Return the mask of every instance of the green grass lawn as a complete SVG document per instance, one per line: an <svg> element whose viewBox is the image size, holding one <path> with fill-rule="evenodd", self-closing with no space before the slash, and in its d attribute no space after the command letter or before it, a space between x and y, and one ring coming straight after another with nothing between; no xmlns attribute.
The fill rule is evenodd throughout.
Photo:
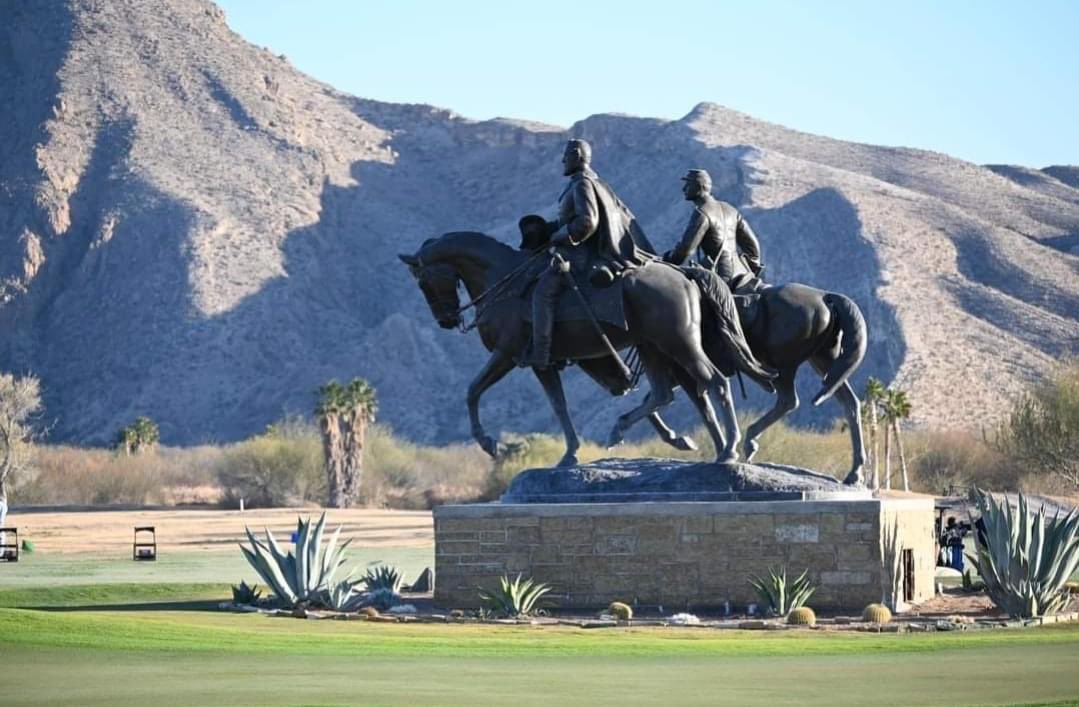
<svg viewBox="0 0 1079 707"><path fill-rule="evenodd" d="M225 584L79 585L43 588L15 587L0 592L0 705L328 705L367 704L522 705L784 705L920 705L1065 703L1079 696L1079 627L1059 626L1028 630L935 634L875 635L852 633L723 631L663 628L585 630L568 627L367 624L363 622L315 621L224 613L213 608L229 594Z"/></svg>

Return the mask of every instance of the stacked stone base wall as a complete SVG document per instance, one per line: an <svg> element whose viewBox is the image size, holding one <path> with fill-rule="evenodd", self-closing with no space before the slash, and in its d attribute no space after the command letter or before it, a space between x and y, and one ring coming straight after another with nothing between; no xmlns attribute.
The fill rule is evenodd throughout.
<svg viewBox="0 0 1079 707"><path fill-rule="evenodd" d="M758 600L747 579L784 567L795 576L806 569L817 589L810 603L817 608L858 609L881 598L887 576L882 559L882 529L895 527L900 548L911 552L907 566L913 568L911 600L916 603L934 595L933 498L908 496L867 500L692 503L536 504L481 504L435 508L436 572L436 605L453 608L478 606L478 588L496 588L500 576L522 574L552 585L554 601L566 608L599 608L615 600L668 608L717 608L727 602L739 608Z"/></svg>

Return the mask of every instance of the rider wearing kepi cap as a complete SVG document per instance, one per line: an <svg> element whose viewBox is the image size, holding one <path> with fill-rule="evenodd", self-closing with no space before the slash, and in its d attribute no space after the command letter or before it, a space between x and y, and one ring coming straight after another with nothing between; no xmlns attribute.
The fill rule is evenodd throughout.
<svg viewBox="0 0 1079 707"><path fill-rule="evenodd" d="M759 285L758 277L763 269L759 241L748 223L733 205L717 200L711 195L712 179L705 169L690 169L683 178L685 199L695 204L694 211L678 245L664 255L664 259L675 264L682 264L699 249L703 265L717 274L727 283L732 291L739 294L755 291Z"/></svg>

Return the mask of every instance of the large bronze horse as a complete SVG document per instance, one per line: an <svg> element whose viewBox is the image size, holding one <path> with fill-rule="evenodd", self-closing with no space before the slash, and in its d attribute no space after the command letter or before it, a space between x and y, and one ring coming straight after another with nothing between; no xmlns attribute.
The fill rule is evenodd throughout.
<svg viewBox="0 0 1079 707"><path fill-rule="evenodd" d="M861 427L860 404L847 379L864 359L867 343L867 331L864 319L857 305L846 296L795 283L779 286L765 286L758 295L739 300L744 303L739 309L743 331L756 360L780 373L772 382L777 397L774 407L749 426L744 443L745 461L751 461L759 448L758 438L770 426L795 410L799 403L795 388L795 377L800 366L808 361L822 378L822 387L812 400L817 406L834 395L844 412L852 443L852 464L844 483L853 485L861 483L865 456ZM706 346L713 363L729 374L733 365L722 360L723 353Z"/></svg>
<svg viewBox="0 0 1079 707"><path fill-rule="evenodd" d="M673 399L673 389L680 384L697 408L715 444L718 462L737 459L737 425L726 381L701 348L701 291L676 268L655 260L622 276L624 308L628 330L604 323L603 331L616 349L636 347L651 389L641 405L620 417L610 437L613 442L621 441L622 433L639 420L649 419L666 442L680 449L692 448L692 441L673 432L662 421L657 412ZM468 388L467 401L473 437L491 457L500 454L497 442L485 432L478 413L481 395L515 367L515 358L529 341L530 329L526 314L528 301L518 296L487 296L533 256L478 232L452 232L425 242L416 254L399 256L415 277L437 322L446 329L462 325L458 286L462 282L472 301L483 300L475 322L483 344L492 355ZM609 364L611 353L590 321L557 321L554 330L552 361L573 361L585 368ZM567 447L559 466L576 465L579 440L568 412L558 368L533 369L562 425ZM708 394L712 388L728 391L721 404L726 432L721 429ZM739 357L738 365L767 376L750 358Z"/></svg>

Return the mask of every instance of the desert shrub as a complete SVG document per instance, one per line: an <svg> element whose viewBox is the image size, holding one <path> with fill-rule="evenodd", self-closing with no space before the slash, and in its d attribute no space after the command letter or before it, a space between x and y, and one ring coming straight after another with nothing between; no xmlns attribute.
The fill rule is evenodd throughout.
<svg viewBox="0 0 1079 707"><path fill-rule="evenodd" d="M1018 400L1008 420L1002 427L996 441L999 449L1009 456L1028 465L1032 471L1045 473L1064 485L1072 492L1079 491L1079 361L1071 361L1064 364L1044 382Z"/></svg>
<svg viewBox="0 0 1079 707"><path fill-rule="evenodd" d="M217 475L222 491L222 503L230 507L238 507L241 497L248 507L268 507L315 502L321 503L325 497L325 480L322 447L317 432L312 428L271 426L266 433L227 448L219 464Z"/></svg>
<svg viewBox="0 0 1079 707"><path fill-rule="evenodd" d="M362 494L368 505L402 509L429 509L441 503L474 501L482 495L490 474L491 460L472 442L438 447L419 445L396 437L385 427L374 425L368 430L366 455Z"/></svg>
<svg viewBox="0 0 1079 707"><path fill-rule="evenodd" d="M940 495L962 495L973 486L1003 490L1015 490L1020 487L1021 477L1015 464L999 452L985 439L966 431L957 430L940 432L919 432L908 435L913 490Z"/></svg>
<svg viewBox="0 0 1079 707"><path fill-rule="evenodd" d="M147 453L129 456L102 449L92 449L63 445L40 445L34 448L33 471L25 475L13 489L13 499L20 505L45 504L53 505L166 504L217 501L218 493L215 470L223 451L209 446L184 449L159 447Z"/></svg>

